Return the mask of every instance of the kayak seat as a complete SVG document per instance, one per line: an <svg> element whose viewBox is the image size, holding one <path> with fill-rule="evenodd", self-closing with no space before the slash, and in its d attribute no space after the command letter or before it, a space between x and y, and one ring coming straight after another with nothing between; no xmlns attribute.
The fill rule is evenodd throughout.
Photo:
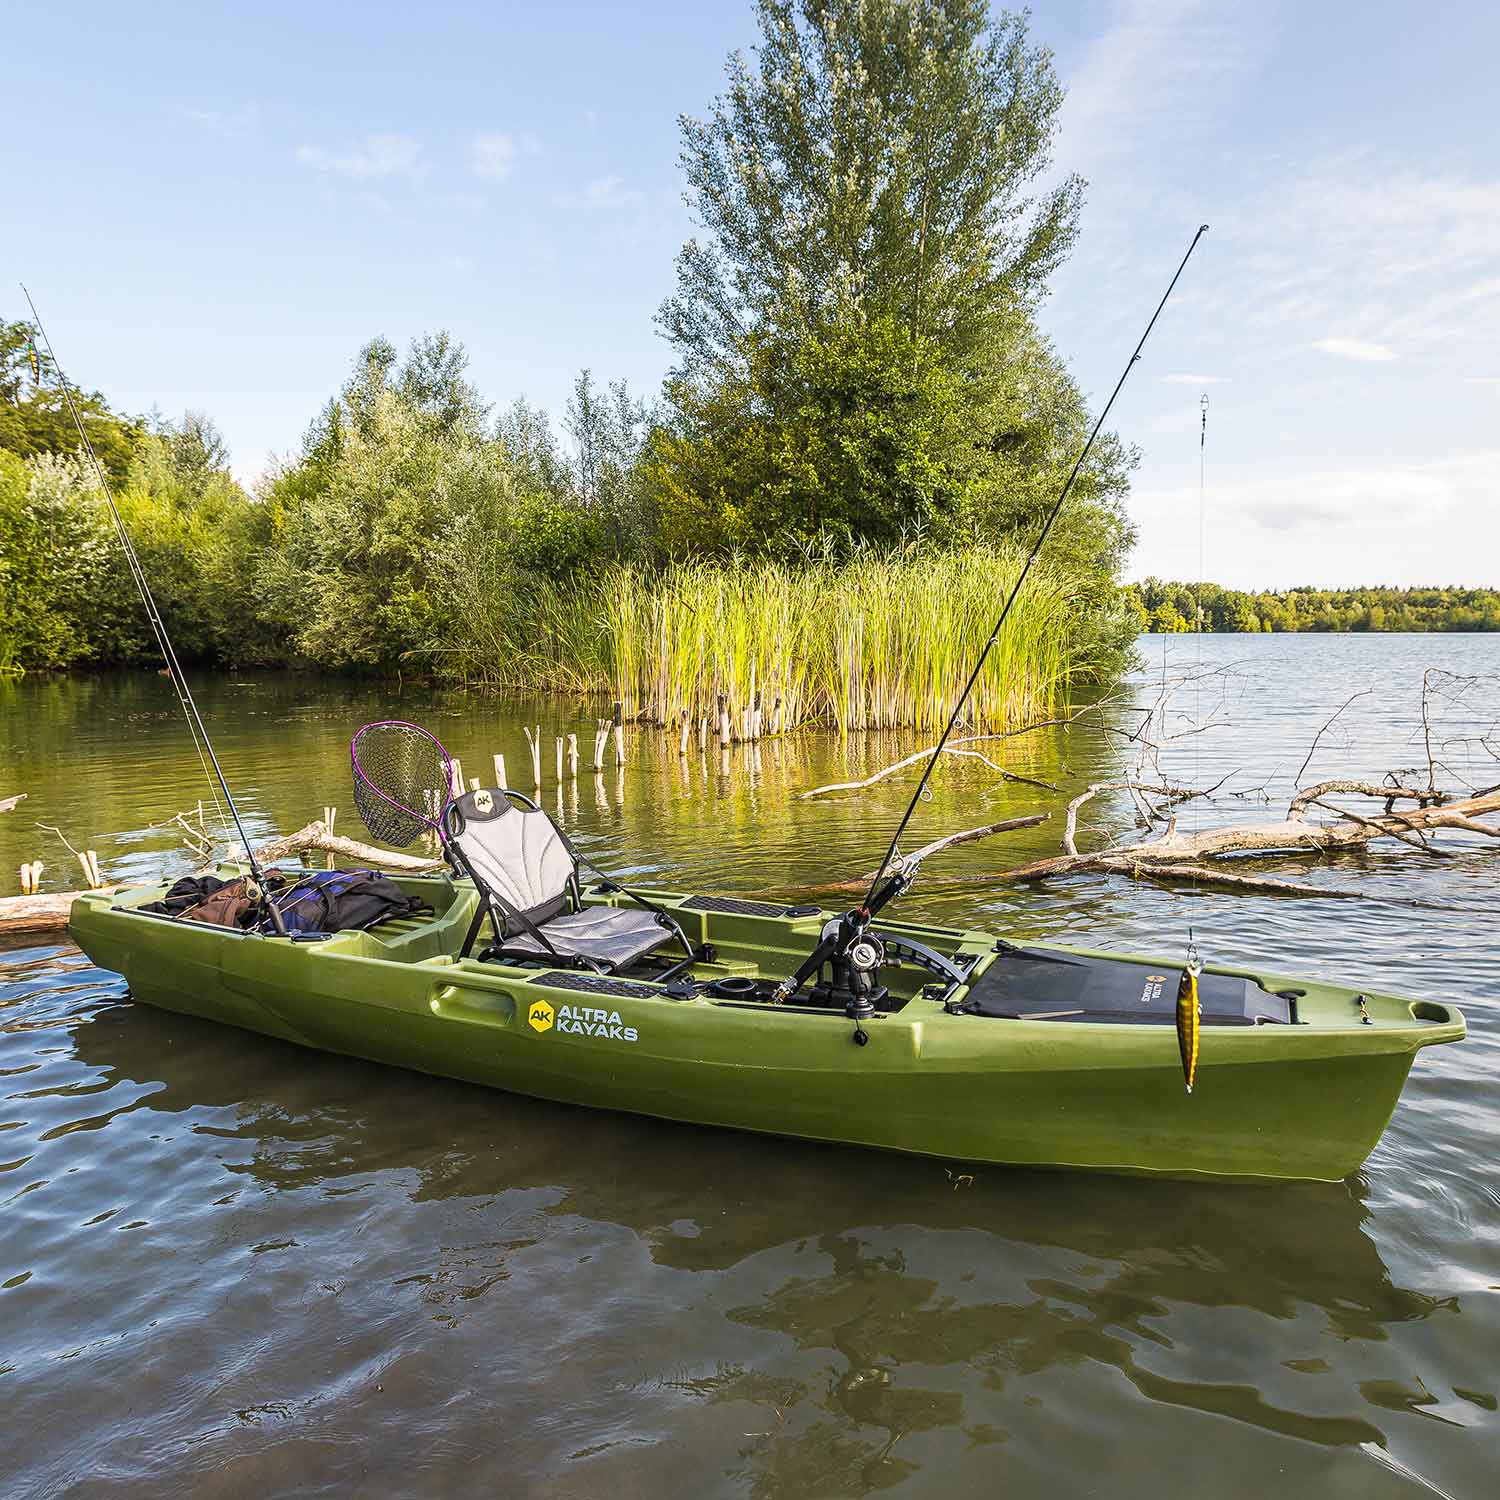
<svg viewBox="0 0 1500 1500"><path fill-rule="evenodd" d="M482 900L460 954L467 957L486 917L492 922L495 941L480 957L536 961L608 972L624 968L677 939L692 954L676 923L663 910L623 906L584 906L580 895L579 857L547 812L519 793L496 789L469 792L450 803L444 818L444 843L455 866L472 881Z"/></svg>

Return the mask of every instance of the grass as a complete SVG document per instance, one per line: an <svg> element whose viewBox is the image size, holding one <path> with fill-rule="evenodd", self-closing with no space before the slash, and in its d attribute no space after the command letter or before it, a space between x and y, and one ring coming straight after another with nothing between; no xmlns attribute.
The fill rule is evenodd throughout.
<svg viewBox="0 0 1500 1500"><path fill-rule="evenodd" d="M593 693L620 699L629 713L664 725L715 714L718 695L725 695L736 714L761 696L768 726L777 697L787 726L811 720L849 729L938 728L952 707L1017 575L1022 558L1010 547L996 545L949 553L912 549L887 555L861 554L845 562L689 561L658 570L616 565L586 584L544 585L502 621L495 611L458 650L471 676L504 687ZM1053 708L1073 684L1107 677L1119 663L1115 634L1080 584L1040 563L1028 579L976 686L967 717L973 726L1011 728Z"/></svg>

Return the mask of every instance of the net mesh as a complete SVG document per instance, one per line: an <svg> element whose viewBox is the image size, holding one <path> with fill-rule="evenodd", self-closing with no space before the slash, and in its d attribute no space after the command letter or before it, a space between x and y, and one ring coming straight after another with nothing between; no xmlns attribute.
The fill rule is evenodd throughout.
<svg viewBox="0 0 1500 1500"><path fill-rule="evenodd" d="M403 721L382 721L362 726L351 743L354 801L364 824L375 838L397 847L407 847L424 834L439 832L443 813L451 794L452 763L446 749L434 736L417 725Z"/></svg>

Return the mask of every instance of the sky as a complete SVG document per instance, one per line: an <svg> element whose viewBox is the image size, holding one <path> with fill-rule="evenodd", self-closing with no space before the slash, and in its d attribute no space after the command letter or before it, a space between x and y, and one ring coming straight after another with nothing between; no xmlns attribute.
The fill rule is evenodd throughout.
<svg viewBox="0 0 1500 1500"><path fill-rule="evenodd" d="M580 368L652 395L672 361L652 318L673 285L672 257L692 228L677 162L679 114L703 115L723 85L725 56L756 41L749 0L688 5L342 4L233 6L168 3L10 7L3 26L8 125L0 140L0 318L24 315L18 281L29 285L69 376L128 411L206 411L220 426L247 483L297 444L365 341L447 328L466 344L479 390L496 405L523 394L559 416ZM1130 576L1199 577L1199 418L1207 394L1203 574L1230 587L1451 584L1500 587L1500 357L1500 7L1490 2L1038 0L1030 23L1066 88L1054 161L1089 180L1078 244L1039 311L1040 322L1094 404L1103 401L1198 224L1211 226L1110 420L1140 455L1128 508L1140 531Z"/></svg>

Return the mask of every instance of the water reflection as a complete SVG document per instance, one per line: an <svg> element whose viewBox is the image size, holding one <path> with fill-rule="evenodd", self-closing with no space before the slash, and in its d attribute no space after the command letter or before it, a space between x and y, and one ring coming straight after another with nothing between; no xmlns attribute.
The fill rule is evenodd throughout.
<svg viewBox="0 0 1500 1500"><path fill-rule="evenodd" d="M468 1305L508 1279L511 1258L549 1240L548 1222L582 1220L629 1229L659 1268L748 1279L754 1291L723 1306L725 1322L774 1337L769 1359L730 1361L676 1383L676 1390L709 1407L754 1408L736 1464L753 1494L861 1494L896 1484L914 1471L913 1437L942 1428L963 1433L971 1447L1007 1443L1027 1406L1007 1395L1071 1368L1116 1370L1148 1404L1202 1413L1324 1448L1387 1443L1383 1415L1433 1404L1420 1388L1374 1379L1327 1389L1328 1359L1278 1353L1385 1341L1395 1326L1459 1314L1458 1298L1432 1296L1395 1280L1370 1234L1365 1184L1227 1187L1018 1172L982 1172L971 1185L939 1165L599 1115L316 1056L256 1038L236 1038L235 1070L204 1066L224 1041L219 1028L130 1007L104 1007L73 1032L76 1053L98 1088L161 1115L180 1115L221 1151L223 1181L242 1179L278 1195L400 1191L414 1206L462 1199L478 1210L472 1239L440 1246L431 1262L394 1283L420 1297L440 1326L458 1327ZM1195 1343L1216 1339L1223 1378L1204 1378Z"/></svg>
<svg viewBox="0 0 1500 1500"><path fill-rule="evenodd" d="M878 1491L1139 1497L1280 1491L1377 1499L1492 1491L1499 1305L1500 1007L1493 1003L1500 862L1484 850L1421 863L1401 848L1311 876L1433 902L1433 907L1257 901L1100 881L1025 893L940 883L1056 849L1056 823L954 851L906 900L906 914L1152 950L1194 925L1217 960L1286 965L1463 1002L1471 1041L1421 1061L1365 1178L1343 1187L1223 1188L991 1170L956 1181L942 1165L590 1114L359 1064L119 1003L122 987L61 943L0 955L0 1384L7 1400L6 1493L292 1492L456 1494L844 1496ZM904 736L803 735L722 756L715 738L681 758L675 736L631 735L626 768L590 772L591 704L512 704L423 689L258 678L203 684L200 697L256 833L291 827L348 798L346 741L354 724L395 713L431 722L471 768L530 765L520 725L583 734L582 775L561 790L569 835L623 874L756 895L850 877L878 860L909 783L816 803L794 798L809 785L864 776L914 747ZM41 855L36 820L93 841L114 878L156 873L171 841L146 826L205 794L168 685L151 676L0 685L0 764L29 801L0 822L0 871ZM1411 686L1428 662L1493 673L1500 637L1235 641L1259 674L1228 735L1196 737L1182 780L1240 768L1282 793L1315 727L1357 686L1380 688L1348 711L1349 743L1320 749L1319 775L1358 774L1411 760ZM933 836L1056 801L971 767L945 771L920 817ZM1078 729L1016 743L1007 764L1071 791L1118 770L1118 749Z"/></svg>

